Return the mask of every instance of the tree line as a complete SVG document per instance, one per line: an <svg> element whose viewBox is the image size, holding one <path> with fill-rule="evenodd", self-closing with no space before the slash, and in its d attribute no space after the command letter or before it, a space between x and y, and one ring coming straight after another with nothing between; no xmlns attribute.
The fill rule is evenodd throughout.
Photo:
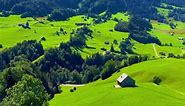
<svg viewBox="0 0 185 106"><path fill-rule="evenodd" d="M150 22L151 21L145 18L133 16L129 19L129 22L123 21L117 19L113 19L116 20L118 22L115 26L114 28L116 31L125 32L129 32L129 37L141 43L147 44L148 43L155 43L159 45L161 45L161 43L159 39L158 38L151 35L146 31L150 31L153 28Z"/></svg>
<svg viewBox="0 0 185 106"><path fill-rule="evenodd" d="M161 1L159 0L149 0L151 1L145 0L96 0L51 0L36 0L38 1L32 0L0 0L0 11L2 11L4 15L4 16L8 16L8 14L21 14L21 17L38 17L45 16L49 15L49 20L63 20L75 15L84 14L98 14L103 12L106 11L110 13L123 12L128 12L128 14L133 15L140 16L146 18L154 19L154 18L158 17L156 6L160 5Z"/></svg>
<svg viewBox="0 0 185 106"><path fill-rule="evenodd" d="M3 50L4 51L0 52L0 70L1 70L7 67L8 65L11 61L11 60L15 59L13 58L20 55L24 55L26 56L28 60L32 61L36 59L45 53L44 52L42 45L35 40L28 40L30 41L25 41L21 43L19 43L15 46L11 48Z"/></svg>

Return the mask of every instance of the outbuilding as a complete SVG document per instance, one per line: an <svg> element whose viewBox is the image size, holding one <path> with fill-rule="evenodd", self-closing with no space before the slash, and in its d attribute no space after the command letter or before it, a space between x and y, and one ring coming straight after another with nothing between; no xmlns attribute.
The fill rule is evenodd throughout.
<svg viewBox="0 0 185 106"><path fill-rule="evenodd" d="M131 77L124 73L117 79L117 84L122 87L136 87L135 82L135 80L131 78Z"/></svg>

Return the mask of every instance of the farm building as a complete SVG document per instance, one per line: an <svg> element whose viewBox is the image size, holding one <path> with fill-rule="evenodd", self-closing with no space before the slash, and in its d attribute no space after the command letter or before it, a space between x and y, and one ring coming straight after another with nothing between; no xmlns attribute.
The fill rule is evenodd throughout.
<svg viewBox="0 0 185 106"><path fill-rule="evenodd" d="M117 84L122 87L135 87L136 85L135 84L135 80L131 78L131 77L124 73L117 79Z"/></svg>
<svg viewBox="0 0 185 106"><path fill-rule="evenodd" d="M178 40L184 40L184 38L182 37L178 37Z"/></svg>

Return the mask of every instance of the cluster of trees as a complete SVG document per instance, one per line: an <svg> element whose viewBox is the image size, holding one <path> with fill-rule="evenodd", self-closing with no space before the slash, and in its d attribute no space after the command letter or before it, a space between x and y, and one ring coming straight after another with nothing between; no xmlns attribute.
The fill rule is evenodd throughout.
<svg viewBox="0 0 185 106"><path fill-rule="evenodd" d="M173 53L169 53L164 55L167 56L169 58L174 58L181 59L185 59L185 54L180 55L176 55Z"/></svg>
<svg viewBox="0 0 185 106"><path fill-rule="evenodd" d="M66 20L70 17L76 15L76 11L72 9L68 8L66 9L54 9L48 17L48 20L51 21L61 21Z"/></svg>
<svg viewBox="0 0 185 106"><path fill-rule="evenodd" d="M128 38L124 40L120 42L120 43L119 47L122 54L133 54L134 53L132 49L133 45L130 40L132 39Z"/></svg>
<svg viewBox="0 0 185 106"><path fill-rule="evenodd" d="M114 26L115 31L125 32L129 32L129 22L123 21L118 21L118 22L115 26L115 28Z"/></svg>
<svg viewBox="0 0 185 106"><path fill-rule="evenodd" d="M168 17L175 19L175 20L185 22L185 9L183 8L179 9L181 8L177 9L173 9L172 12L170 12Z"/></svg>
<svg viewBox="0 0 185 106"><path fill-rule="evenodd" d="M106 20L110 20L112 15L113 14L109 12L105 12L105 14L101 15L102 16L97 15L94 20L93 20L95 24L104 23L108 21Z"/></svg>
<svg viewBox="0 0 185 106"><path fill-rule="evenodd" d="M152 36L148 33L145 31L135 31L131 33L130 34L129 36L133 39L141 43L147 44L150 43L155 43L159 45L161 45L161 44L160 40L156 37Z"/></svg>
<svg viewBox="0 0 185 106"><path fill-rule="evenodd" d="M43 78L42 78L44 74L40 73L40 72L36 66L27 59L26 60L26 56L22 55L15 57L11 62L9 67L1 71L3 72L0 72L0 105L5 106L25 106L30 105L32 104L36 106L40 106L44 104L47 104L47 100L49 99L49 94L47 91L45 86L44 85Z"/></svg>
<svg viewBox="0 0 185 106"><path fill-rule="evenodd" d="M43 59L40 60L37 64L37 66L39 66L41 71L47 73L52 76L52 80L59 84L64 83L86 83L91 82L100 78L100 71L102 70L104 63L113 57L112 55L105 56L98 53L95 54L91 56L84 60L74 49L75 48L71 47L68 43L61 43L59 48L55 48L48 50Z"/></svg>
<svg viewBox="0 0 185 106"><path fill-rule="evenodd" d="M119 20L114 29L117 31L126 32L131 32L136 30L143 31L148 31L152 29L153 28L150 22L150 20L143 18L142 17L132 16L129 20L129 22L123 21L121 21Z"/></svg>
<svg viewBox="0 0 185 106"><path fill-rule="evenodd" d="M57 84L52 80L51 79L50 75L41 71L40 71L39 67L32 63L31 61L35 60L40 56L44 54L44 52L43 48L41 44L34 40L29 40L31 41L24 41L11 48L3 50L0 54L0 81L0 105L4 106L5 105L13 105L17 106L35 104L33 105L39 106L46 103L47 105L47 101L49 98L54 96L54 94L60 92L60 89L59 89Z"/></svg>
<svg viewBox="0 0 185 106"><path fill-rule="evenodd" d="M101 72L101 78L104 79L108 78L114 73L117 71L119 72L119 69L130 65L144 61L145 61L149 58L146 56L137 55L134 55L130 56L125 59L121 61L121 64L120 61L116 60L112 60L112 59L108 61L105 63Z"/></svg>
<svg viewBox="0 0 185 106"><path fill-rule="evenodd" d="M86 41L88 38L88 37L92 38L92 34L93 32L89 27L85 26L84 26L80 28L78 28L72 32L70 37L70 41L68 42L69 44L70 45L74 47L81 47L86 46Z"/></svg>
<svg viewBox="0 0 185 106"><path fill-rule="evenodd" d="M170 5L160 5L160 7L167 9L171 10L170 11L168 15L169 18L172 18L178 21L180 21L185 22L185 9L183 8L184 6L185 6L185 1L183 0L161 0L164 2ZM160 20L164 20L164 16L163 18L162 16ZM169 23L166 19L165 23ZM175 6L178 6L179 8L176 8ZM172 5L176 5L174 6ZM180 7L182 7L182 8L180 8Z"/></svg>
<svg viewBox="0 0 185 106"><path fill-rule="evenodd" d="M65 17L73 16L75 12L75 14L84 14L88 13L97 14L101 13L105 11L112 13L119 12L124 12L128 11L129 14L143 17L148 18L153 18L157 16L157 11L155 7L156 6L160 5L160 0L149 0L151 1L145 0L131 0L133 1L127 0L79 0L51 0L36 0L38 1L32 0L0 0L0 11L11 11L11 13L16 14L22 14L22 17L33 17L46 16L51 13L49 20L62 20L67 18ZM60 16L60 19L56 18L56 16ZM77 11L72 11L70 11L74 9Z"/></svg>
<svg viewBox="0 0 185 106"><path fill-rule="evenodd" d="M119 22L115 25L114 29L117 31L123 32L127 32L131 33L129 35L129 37L141 43L147 44L148 43L155 43L161 45L161 43L158 38L155 37L150 35L147 31L150 31L152 29L152 25L151 25L150 21L144 18L134 16L130 18L129 22L123 21L117 21Z"/></svg>
<svg viewBox="0 0 185 106"><path fill-rule="evenodd" d="M24 55L26 56L28 60L32 61L36 59L45 53L44 52L42 45L35 40L31 40L29 41L23 41L22 43L18 43L17 45L13 47L8 49L1 52L0 53L0 70L6 68L10 62L10 61L14 59L15 56Z"/></svg>
<svg viewBox="0 0 185 106"><path fill-rule="evenodd" d="M160 0L163 2L173 5L184 7L185 5L185 1L183 0Z"/></svg>
<svg viewBox="0 0 185 106"><path fill-rule="evenodd" d="M70 47L68 43L61 43L60 47L49 50L45 55L43 59L38 62L37 64L38 68L39 66L41 71L49 74L54 82L57 84L66 83L76 83L78 84L91 82L96 80L100 78L105 79L109 77L120 68L136 63L147 60L147 56L135 56L127 57L126 55L116 54L111 54L113 53L103 55L98 53L96 53L84 59L72 48L74 47Z"/></svg>
<svg viewBox="0 0 185 106"><path fill-rule="evenodd" d="M38 63L41 68L42 71L45 72L49 72L53 70L57 69L61 67L64 67L69 70L74 70L81 71L82 64L84 61L80 55L80 54L71 49L69 44L67 44L61 43L59 48L53 48L48 50L45 55L43 59Z"/></svg>
<svg viewBox="0 0 185 106"><path fill-rule="evenodd" d="M126 9L126 5L124 1L120 0L115 0L117 1L113 0L82 0L81 5L80 11L83 13L90 13L88 12L92 13L99 14L105 11L108 11L113 13L116 12L121 11L125 11Z"/></svg>
<svg viewBox="0 0 185 106"><path fill-rule="evenodd" d="M106 11L113 13L118 12L123 12L128 11L128 13L134 15L138 15L142 17L152 18L152 17L156 16L157 12L156 8L154 7L160 5L160 0L149 0L151 1L145 0L115 0L86 0L81 2L81 6L80 10L84 12L82 13L89 13L87 12L98 14L103 12Z"/></svg>
<svg viewBox="0 0 185 106"><path fill-rule="evenodd" d="M46 16L52 12L52 10L59 8L62 9L72 8L76 8L78 7L78 3L82 1L80 0L51 0L53 1L49 0L35 0L37 1L33 0L0 0L0 11L10 11L14 14L22 14L22 17L33 17Z"/></svg>

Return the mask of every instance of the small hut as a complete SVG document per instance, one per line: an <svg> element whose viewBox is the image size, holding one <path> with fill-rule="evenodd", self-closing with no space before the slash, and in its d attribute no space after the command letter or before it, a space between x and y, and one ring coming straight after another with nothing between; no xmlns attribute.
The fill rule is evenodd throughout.
<svg viewBox="0 0 185 106"><path fill-rule="evenodd" d="M135 87L136 85L135 84L135 80L131 78L131 77L124 73L117 79L117 84L122 87Z"/></svg>

